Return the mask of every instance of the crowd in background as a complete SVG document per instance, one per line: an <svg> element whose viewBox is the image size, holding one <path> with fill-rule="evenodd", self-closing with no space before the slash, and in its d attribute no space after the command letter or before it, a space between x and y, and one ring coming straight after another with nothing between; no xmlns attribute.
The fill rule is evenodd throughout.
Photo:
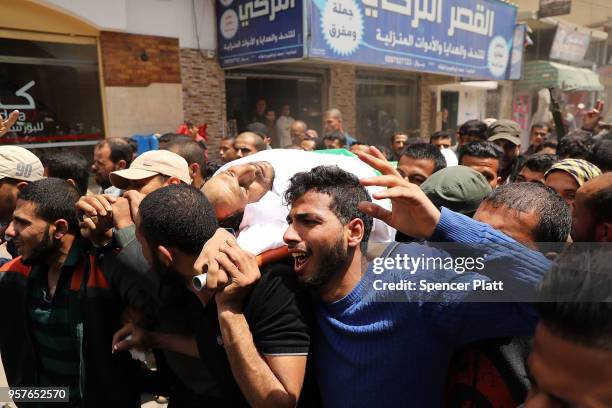
<svg viewBox="0 0 612 408"><path fill-rule="evenodd" d="M68 151L50 153L40 158L20 146L0 146L0 225L7 253L0 271L0 352L10 386L69 386L69 406L139 406L145 393L176 407L215 406L382 406L517 407L612 406L612 275L607 264L612 255L612 163L612 132L599 124L599 118L583 117L582 128L558 138L551 122L531 126L528 146L522 146L518 123L505 119L469 120L454 133L439 130L422 142L397 131L381 147L363 144L347 133L339 109L324 112L322 136L291 116L288 104L282 107L278 119L261 98L245 131L220 141L218 163L210 162L202 129L188 122L178 132L158 135L159 149L138 154L134 141L113 137L96 144L91 159ZM405 276L396 266L380 276L371 271L374 258L460 255L466 249L485 256L485 272L463 272L444 266L433 275L441 287L432 293L371 294L374 277L387 284L433 278L423 267ZM506 287L537 294L541 302L473 302L471 290L457 293L443 288L476 280L505 282ZM12 117L0 119L0 138L11 126ZM463 245L455 250L434 245L441 242ZM97 186L88 185L92 174Z"/></svg>

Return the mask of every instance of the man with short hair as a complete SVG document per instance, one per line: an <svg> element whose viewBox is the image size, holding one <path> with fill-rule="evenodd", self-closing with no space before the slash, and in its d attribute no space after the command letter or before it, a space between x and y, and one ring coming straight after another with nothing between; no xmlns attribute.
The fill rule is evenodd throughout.
<svg viewBox="0 0 612 408"><path fill-rule="evenodd" d="M189 169L189 174L192 180L192 185L197 188L201 188L204 183L207 161L205 155L205 151L199 143L190 140L188 141L175 141L168 144L164 149L175 153L182 157L188 163Z"/></svg>
<svg viewBox="0 0 612 408"><path fill-rule="evenodd" d="M118 254L113 251L101 249L92 253L87 242L78 235L78 221L75 206L80 194L68 181L55 178L48 178L31 183L22 189L6 235L18 246L20 256L4 265L0 270L0 319L10 330L0 330L0 347L9 385L13 387L68 387L69 406L104 407L111 406L140 407L139 385L136 380L139 368L136 362L127 356L112 355L108 348L113 332L119 327L121 315L127 306L136 307L150 317L154 312L154 289L149 280L121 264L121 257L130 256L133 245Z"/></svg>
<svg viewBox="0 0 612 408"><path fill-rule="evenodd" d="M94 155L91 170L94 175L96 183L100 186L102 192L112 186L112 184L109 176L111 172L118 170L125 169L129 167L132 160L132 149L127 141L122 138L109 138L98 143L94 148ZM113 190L113 193L119 193Z"/></svg>
<svg viewBox="0 0 612 408"><path fill-rule="evenodd" d="M398 265L377 272L364 258L373 215L408 235L440 242L455 242L488 251L483 258L485 268L492 262L487 274L495 274L517 290L532 292L549 263L543 256L520 245L510 238L488 226L443 208L440 213L418 187L402 179L378 150L370 148L370 153L358 153L359 157L382 173L381 177L361 180L362 185L375 185L389 188L373 197L392 199L392 212L370 203L359 180L336 168L320 167L293 177L285 198L291 208L289 219L290 225L284 237L294 258L294 270L300 282L309 286L316 297L315 366L323 402L328 406L394 406L399 401L408 401L415 406L441 406L443 389L451 352L459 345L486 338L526 334L533 329L537 316L528 304L490 303L486 308L466 301L474 292L421 291L389 287L392 283L433 279L438 283L485 277L472 272L457 273L453 268L435 272L417 267L408 271ZM420 245L392 244L385 248L377 264L404 257L449 256L446 252Z"/></svg>
<svg viewBox="0 0 612 408"><path fill-rule="evenodd" d="M529 145L528 149L525 151L525 155L530 155L534 153L539 145L543 143L547 136L550 132L550 128L548 124L544 122L539 122L532 125L530 134Z"/></svg>
<svg viewBox="0 0 612 408"><path fill-rule="evenodd" d="M500 161L499 172L500 182L505 183L516 170L520 163L519 157L520 153L520 126L516 122L509 120L498 120L487 129L488 141L493 142L503 149L503 154Z"/></svg>
<svg viewBox="0 0 612 408"><path fill-rule="evenodd" d="M402 132L397 132L399 133L394 133L391 137L391 144L392 160L399 160L400 156L401 156L403 151L406 147L408 142L408 135Z"/></svg>
<svg viewBox="0 0 612 408"><path fill-rule="evenodd" d="M545 174L558 159L555 155L542 154L540 155L534 155L528 158L522 165L514 181L517 182L535 182L545 184Z"/></svg>
<svg viewBox="0 0 612 408"><path fill-rule="evenodd" d="M290 144L295 146L299 146L304 139L310 139L306 132L308 131L307 124L300 120L296 120L291 124L289 129L290 137Z"/></svg>
<svg viewBox="0 0 612 408"><path fill-rule="evenodd" d="M219 155L221 163L224 164L229 162L238 158L237 153L234 147L235 139L234 137L228 137L223 138L220 143L219 148Z"/></svg>
<svg viewBox="0 0 612 408"><path fill-rule="evenodd" d="M264 123L267 105L266 99L262 98L258 98L255 104L255 109L252 114L249 122L255 122Z"/></svg>
<svg viewBox="0 0 612 408"><path fill-rule="evenodd" d="M459 151L463 145L471 142L478 141L485 141L487 138L487 125L482 121L476 119L472 119L467 121L460 126L458 132L458 140L457 151Z"/></svg>
<svg viewBox="0 0 612 408"><path fill-rule="evenodd" d="M435 146L440 150L447 149L451 147L451 136L448 131L438 131L433 133L430 137L429 143Z"/></svg>
<svg viewBox="0 0 612 408"><path fill-rule="evenodd" d="M44 168L38 157L29 151L21 147L15 146L0 146L0 243L4 242L4 232L12 218L20 191L31 182L39 180L44 177ZM17 249L12 241L9 241L6 246L8 252L14 259L18 254ZM0 264L6 260L6 258L0 258Z"/></svg>
<svg viewBox="0 0 612 408"><path fill-rule="evenodd" d="M458 406L474 404L476 400L485 405L496 406L516 406L525 400L530 383L526 367L527 358L530 351L530 337L524 337L491 339L486 341L469 344L456 352L453 358L447 386L447 400L449 405ZM571 231L572 219L570 211L561 198L550 189L539 183L511 183L497 188L484 198L473 219L486 223L529 248L545 253L555 249L550 247L550 243L565 243Z"/></svg>
<svg viewBox="0 0 612 408"><path fill-rule="evenodd" d="M325 135L329 135L335 132L339 132L346 140L345 145L349 147L354 143L355 139L347 132L343 129L343 121L342 114L340 110L334 108L329 110L324 113L323 119L324 131Z"/></svg>
<svg viewBox="0 0 612 408"><path fill-rule="evenodd" d="M591 150L593 143L592 134L582 130L577 130L569 133L560 140L557 147L557 154L560 159L579 159L588 160L590 155Z"/></svg>
<svg viewBox="0 0 612 408"><path fill-rule="evenodd" d="M195 324L187 322L188 327L179 334L160 331L150 332L128 324L114 336L114 350L123 350L133 347L144 349L152 347L163 350L173 367L177 367L178 361L169 351L198 358L205 364L193 367L199 374L200 392L191 391L201 403L217 406L281 406L294 407L297 403L303 383L310 342L306 301L306 295L298 292L295 277L287 264L278 263L259 268L253 256L240 249L232 236L222 229L227 243L215 254L219 266L207 265L207 289L196 294L206 304L206 308L193 304L184 312L194 315ZM176 185L160 189L150 194L141 202L137 222L137 236L146 258L161 279L181 286L174 289L180 298L196 299L191 291L193 278L198 272L193 268L204 244L212 238L217 226L212 206L200 192L188 186ZM187 383L192 374L177 370L176 375Z"/></svg>
<svg viewBox="0 0 612 408"><path fill-rule="evenodd" d="M612 242L612 173L605 173L591 179L585 183L577 190L573 206L573 228L572 237L574 242Z"/></svg>
<svg viewBox="0 0 612 408"><path fill-rule="evenodd" d="M609 367L612 356L612 326L610 318L612 311L610 296L612 292L612 276L610 269L611 249L605 246L586 246L575 245L561 254L555 261L551 269L545 276L540 286L541 302L536 305L540 315L540 320L536 328L532 352L529 358L529 366L534 385L524 406L528 408L577 406L584 407L612 407L612 372Z"/></svg>
<svg viewBox="0 0 612 408"><path fill-rule="evenodd" d="M248 131L242 133L237 136L234 142L234 148L236 152L236 158L240 158L248 156L267 149L267 145L262 137L257 134L253 132Z"/></svg>
<svg viewBox="0 0 612 408"><path fill-rule="evenodd" d="M421 185L427 178L436 172L446 167L446 161L439 149L428 143L417 143L408 145L400 156L397 167L399 172L403 178L417 185Z"/></svg>
<svg viewBox="0 0 612 408"><path fill-rule="evenodd" d="M279 141L279 147L285 147L291 145L297 145L301 141L301 137L297 137L295 140L292 136L291 128L296 121L291 115L291 109L289 104L283 104L281 108L281 113L276 122L276 131ZM304 128L303 133L306 129Z"/></svg>
<svg viewBox="0 0 612 408"><path fill-rule="evenodd" d="M85 158L80 154L76 152L58 151L43 156L42 161L44 168L44 176L60 178L66 180L76 188L81 196L86 195L89 181L89 164Z"/></svg>
<svg viewBox="0 0 612 408"><path fill-rule="evenodd" d="M347 139L341 132L335 131L331 133L324 136L323 141L326 149L341 149L347 147Z"/></svg>
<svg viewBox="0 0 612 408"><path fill-rule="evenodd" d="M479 172L487 179L492 188L496 188L501 182L499 175L500 162L503 152L500 147L491 142L485 141L478 141L469 143L461 147L458 153L458 160L460 165L464 165L470 167Z"/></svg>

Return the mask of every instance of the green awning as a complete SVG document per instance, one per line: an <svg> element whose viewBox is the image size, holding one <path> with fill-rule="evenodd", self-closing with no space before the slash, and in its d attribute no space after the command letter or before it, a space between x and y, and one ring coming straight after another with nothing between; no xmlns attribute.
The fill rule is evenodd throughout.
<svg viewBox="0 0 612 408"><path fill-rule="evenodd" d="M596 72L587 69L575 67L549 61L530 61L525 63L522 79L516 82L517 89L538 89L552 87L558 88L565 92L582 91L600 91L604 89Z"/></svg>

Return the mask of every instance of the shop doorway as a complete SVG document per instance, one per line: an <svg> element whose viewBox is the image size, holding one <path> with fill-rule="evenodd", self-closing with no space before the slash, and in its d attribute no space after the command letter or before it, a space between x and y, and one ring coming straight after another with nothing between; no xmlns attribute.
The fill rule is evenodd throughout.
<svg viewBox="0 0 612 408"><path fill-rule="evenodd" d="M266 110L274 110L276 120L280 116L283 105L289 105L291 118L306 122L309 128L314 129L320 133L322 122L322 78L314 76L266 75L247 73L233 73L226 73L226 86L228 129L228 134L234 135L243 131L249 123L257 120L256 105L258 100L264 99L266 103Z"/></svg>
<svg viewBox="0 0 612 408"><path fill-rule="evenodd" d="M441 94L442 130L450 130L454 132L456 131L457 127L459 104L459 93L456 91L442 91Z"/></svg>

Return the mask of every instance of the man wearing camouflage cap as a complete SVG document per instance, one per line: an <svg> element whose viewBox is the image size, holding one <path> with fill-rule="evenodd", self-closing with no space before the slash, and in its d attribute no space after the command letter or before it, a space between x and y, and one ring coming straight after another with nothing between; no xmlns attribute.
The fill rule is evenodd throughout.
<svg viewBox="0 0 612 408"><path fill-rule="evenodd" d="M500 175L502 184L507 182L509 177L517 167L521 164L519 159L520 151L520 136L521 130L519 124L511 120L502 120L492 123L487 130L488 141L493 142L502 148L504 151L500 165L499 175Z"/></svg>

